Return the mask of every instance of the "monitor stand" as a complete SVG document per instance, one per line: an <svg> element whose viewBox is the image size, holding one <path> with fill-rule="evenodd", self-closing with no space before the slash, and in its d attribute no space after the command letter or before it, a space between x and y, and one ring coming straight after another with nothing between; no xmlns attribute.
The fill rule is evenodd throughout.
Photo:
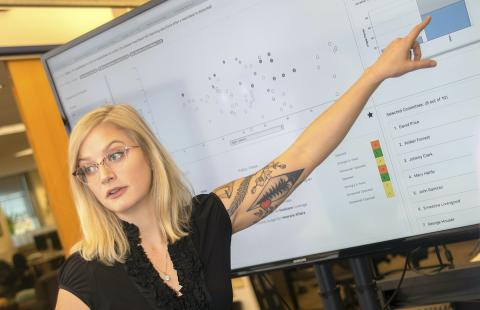
<svg viewBox="0 0 480 310"><path fill-rule="evenodd" d="M381 310L381 307L376 290L376 284L373 279L371 269L369 268L368 259L365 257L351 258L349 262L355 281L356 287L356 291L361 310L362 309L377 310Z"/></svg>
<svg viewBox="0 0 480 310"><path fill-rule="evenodd" d="M339 290L334 279L330 264L327 262L322 263L314 263L313 265L319 286L320 291L320 295L323 300L325 310L345 310L344 306L340 298Z"/></svg>
<svg viewBox="0 0 480 310"><path fill-rule="evenodd" d="M356 291L360 306L361 309L376 310L380 310L381 306L376 291L376 286L366 257L361 257L359 258L352 258L349 261L356 284ZM337 286L329 263L325 262L326 263L317 263L313 264L320 290L320 294L323 299L325 310L344 310L345 308L341 300L338 287Z"/></svg>

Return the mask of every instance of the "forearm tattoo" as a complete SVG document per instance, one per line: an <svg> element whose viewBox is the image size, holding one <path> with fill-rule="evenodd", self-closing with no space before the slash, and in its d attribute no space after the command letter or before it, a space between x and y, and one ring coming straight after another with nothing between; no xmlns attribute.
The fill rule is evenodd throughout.
<svg viewBox="0 0 480 310"><path fill-rule="evenodd" d="M298 170L289 172L284 174L269 178L265 183L259 196L250 208L247 209L247 213L251 211L259 218L259 220L272 213L278 206L289 194L292 190L304 170L303 168Z"/></svg>
<svg viewBox="0 0 480 310"><path fill-rule="evenodd" d="M252 176L247 176L249 177L244 178L237 190L234 200L231 205L229 209L227 210L230 217L232 217L244 199L248 191L248 187Z"/></svg>
<svg viewBox="0 0 480 310"><path fill-rule="evenodd" d="M217 193L219 198L231 198L231 197L233 193L233 189L234 181L231 182L216 190Z"/></svg>
<svg viewBox="0 0 480 310"><path fill-rule="evenodd" d="M289 172L272 177L274 171L282 170L286 169L286 164L278 162L273 162L265 166L259 173L244 178L236 191L233 202L228 210L228 214L232 218L237 210L240 206L248 193L251 179L255 177L254 184L250 190L251 195L257 193L258 196L254 203L245 212L251 212L258 217L255 223L272 213L291 192L302 174L304 169ZM233 188L233 183L229 183L217 191L221 196L229 198L232 196Z"/></svg>
<svg viewBox="0 0 480 310"><path fill-rule="evenodd" d="M255 186L250 190L253 195L256 191L258 186L259 187L263 187L266 183L271 177L272 171L272 169L285 169L287 165L277 162L273 162L268 165L262 169L260 176L255 179Z"/></svg>

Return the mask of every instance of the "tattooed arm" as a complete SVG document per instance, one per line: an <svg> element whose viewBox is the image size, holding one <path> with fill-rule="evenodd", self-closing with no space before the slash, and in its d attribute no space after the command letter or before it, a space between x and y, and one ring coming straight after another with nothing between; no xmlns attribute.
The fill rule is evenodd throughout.
<svg viewBox="0 0 480 310"><path fill-rule="evenodd" d="M256 223L274 211L305 178L313 168L302 168L300 164L297 160L293 160L289 157L291 153L286 152L254 174L231 182L214 190L226 207L232 222L233 231L236 232L246 228ZM288 167L286 162L291 162Z"/></svg>
<svg viewBox="0 0 480 310"><path fill-rule="evenodd" d="M418 25L404 38L400 38L394 41L387 47L374 65L367 69L356 83L338 100L308 126L291 146L277 158L255 174L236 180L214 190L226 207L231 218L234 232L244 229L257 222L274 211L310 173L315 168L328 156L343 139L375 89L387 78L400 76L411 71L424 68L434 67L436 63L431 60L422 60L420 47L416 39L429 22L431 18L427 18L424 22ZM413 59L410 52L413 51Z"/></svg>

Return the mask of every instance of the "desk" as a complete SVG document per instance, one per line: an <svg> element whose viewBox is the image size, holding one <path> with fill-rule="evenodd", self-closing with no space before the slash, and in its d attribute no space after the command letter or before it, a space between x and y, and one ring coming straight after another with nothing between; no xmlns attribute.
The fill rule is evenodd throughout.
<svg viewBox="0 0 480 310"><path fill-rule="evenodd" d="M37 252L32 254L28 256L27 260L30 267L34 270L36 277L39 277L49 271L53 271L59 268L61 264L65 261L65 257L63 251L46 251L42 252Z"/></svg>
<svg viewBox="0 0 480 310"><path fill-rule="evenodd" d="M396 306L410 306L456 302L464 302L480 300L480 263L477 263L469 265L446 270L433 275L422 275L411 271L407 272L398 294L391 305ZM387 298L392 294L398 284L398 278L395 279L389 278L375 282L379 290L387 294Z"/></svg>

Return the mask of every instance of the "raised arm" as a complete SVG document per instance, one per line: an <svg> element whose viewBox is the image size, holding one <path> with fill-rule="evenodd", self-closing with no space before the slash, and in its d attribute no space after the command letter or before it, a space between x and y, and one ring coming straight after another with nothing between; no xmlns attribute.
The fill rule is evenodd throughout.
<svg viewBox="0 0 480 310"><path fill-rule="evenodd" d="M265 167L252 175L233 181L214 190L226 207L231 219L234 233L244 229L259 221L274 211L293 191L336 147L344 138L373 92L387 78L400 76L408 72L424 68L434 67L437 63L432 60L422 60L420 47L416 40L422 30L428 25L430 18L426 18L423 22L414 27L406 37L394 40L384 51L375 64L368 68L349 90L309 125L289 148Z"/></svg>

